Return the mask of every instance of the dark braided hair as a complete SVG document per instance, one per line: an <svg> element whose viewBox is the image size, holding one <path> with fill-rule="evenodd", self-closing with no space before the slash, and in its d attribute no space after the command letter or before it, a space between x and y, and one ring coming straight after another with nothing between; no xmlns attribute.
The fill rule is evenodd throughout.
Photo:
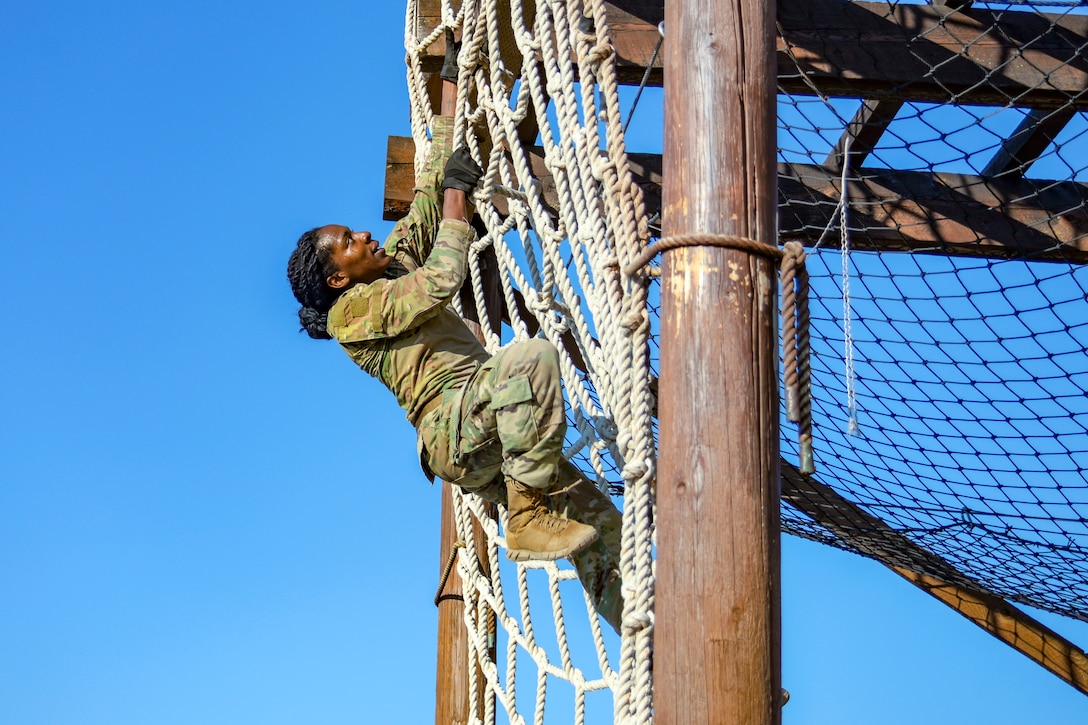
<svg viewBox="0 0 1088 725"><path fill-rule="evenodd" d="M287 274L294 296L301 306L297 314L302 327L313 339L332 339L327 330L327 313L340 295L341 291L330 288L325 280L337 270L326 247L322 246L317 227L302 234L288 261Z"/></svg>

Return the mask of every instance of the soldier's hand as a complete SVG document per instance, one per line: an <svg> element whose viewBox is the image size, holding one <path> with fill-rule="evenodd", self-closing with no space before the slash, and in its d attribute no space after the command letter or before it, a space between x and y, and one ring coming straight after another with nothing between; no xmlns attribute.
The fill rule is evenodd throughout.
<svg viewBox="0 0 1088 725"><path fill-rule="evenodd" d="M458 66L458 56L461 46L461 42L454 42L454 32L450 29L446 29L445 34L446 46L444 60L440 73L442 79L456 84L458 80L459 67Z"/></svg>
<svg viewBox="0 0 1088 725"><path fill-rule="evenodd" d="M455 150L445 165L442 189L456 189L467 193L471 193L483 175L483 171L471 156L467 148L462 146Z"/></svg>

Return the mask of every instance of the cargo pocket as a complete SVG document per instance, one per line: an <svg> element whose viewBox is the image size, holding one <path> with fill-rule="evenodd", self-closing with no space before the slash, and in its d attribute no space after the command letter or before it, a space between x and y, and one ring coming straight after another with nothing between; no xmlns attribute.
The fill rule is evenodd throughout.
<svg viewBox="0 0 1088 725"><path fill-rule="evenodd" d="M469 490L485 485L498 474L502 463L502 451L495 436L495 416L489 405L490 401L477 399L464 412L459 428L459 437L455 462L463 473L461 477L450 481Z"/></svg>
<svg viewBox="0 0 1088 725"><path fill-rule="evenodd" d="M529 450L539 442L536 417L536 406L532 404L533 398L530 381L528 375L516 375L503 382L494 390L490 406L495 416L497 433L505 454L520 453Z"/></svg>
<svg viewBox="0 0 1088 725"><path fill-rule="evenodd" d="M491 400L478 396L470 400L466 400L462 409L462 413L458 428L459 438L455 460L460 465L467 465L467 461L472 458L475 453L496 442L495 429L495 416L490 406Z"/></svg>

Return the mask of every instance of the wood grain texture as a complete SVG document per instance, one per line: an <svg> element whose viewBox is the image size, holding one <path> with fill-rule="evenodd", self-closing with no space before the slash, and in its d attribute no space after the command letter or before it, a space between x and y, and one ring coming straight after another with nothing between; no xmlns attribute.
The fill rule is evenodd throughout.
<svg viewBox="0 0 1088 725"><path fill-rule="evenodd" d="M777 359L775 335L776 275L770 260L729 249L699 246L665 253L662 281L658 541L654 668L656 721L663 724L776 723L780 721L779 509ZM689 233L724 234L774 242L775 186L773 7L761 0L689 1L666 4L665 85L664 223L666 236Z"/></svg>
<svg viewBox="0 0 1088 725"><path fill-rule="evenodd" d="M1088 183L1022 179L1011 175L996 178L959 174L916 172L857 168L848 191L852 203L853 227L862 229L850 241L857 250L901 251L995 258L1029 257L1033 260L1088 264ZM814 244L828 225L840 195L840 173L830 166L778 163L778 228L780 238ZM405 214L411 201L413 145L410 138L389 137L385 194L385 219L398 219ZM636 180L645 193L648 210L661 207L662 159L660 155L628 154ZM529 149L534 173L539 175L546 205L554 207L559 203L553 179L544 164L541 148ZM824 245L838 245L835 233Z"/></svg>
<svg viewBox="0 0 1088 725"><path fill-rule="evenodd" d="M1070 104L1080 111L1088 108L1088 16L987 10L937 4L898 4L836 0L779 0L777 18L780 28L774 61L781 90L789 94L859 97L1004 106L1013 100L1018 107L1057 108ZM657 24L664 13L664 0L615 0L607 6L620 84L639 85L659 36ZM428 48L423 68L435 71L440 67L445 44L441 40ZM663 79L661 55L651 69L649 85L661 86ZM439 0L420 0L426 18L439 17Z"/></svg>

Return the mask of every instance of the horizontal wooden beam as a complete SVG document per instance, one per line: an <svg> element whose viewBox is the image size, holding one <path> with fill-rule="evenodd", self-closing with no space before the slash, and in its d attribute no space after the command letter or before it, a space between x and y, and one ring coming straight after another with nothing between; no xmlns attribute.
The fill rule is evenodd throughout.
<svg viewBox="0 0 1088 725"><path fill-rule="evenodd" d="M961 8L937 5L837 0L779 0L778 9L779 35L777 49L779 89L788 94L897 99L937 103L949 103L1088 110L1088 16ZM640 84L659 36L657 24L663 17L663 0L615 0L607 6L617 60L617 71L621 84ZM422 24L430 28L440 14L440 0L420 0ZM440 40L426 51L424 70L439 70L444 46ZM663 80L660 56L651 68L649 83L660 87Z"/></svg>
<svg viewBox="0 0 1088 725"><path fill-rule="evenodd" d="M1042 260L1088 263L1088 184L1003 178L991 179L968 175L897 171L863 168L853 170L854 179L849 184L851 243L854 249L913 252L996 258L1023 257ZM821 165L779 164L779 236L813 245L832 221L841 194L839 172ZM397 220L405 214L412 199L414 146L411 138L390 137L388 148L384 219ZM635 178L645 192L648 210L660 208L661 156L647 154L629 154ZM559 206L554 183L543 162L542 149L530 148L532 167L540 180L546 205ZM825 244L836 247L839 236L835 226Z"/></svg>
<svg viewBox="0 0 1088 725"><path fill-rule="evenodd" d="M1065 638L960 572L943 559L929 552L837 492L782 460L782 498L859 553L879 561L910 582L1084 693L1088 694L1088 655Z"/></svg>
<svg viewBox="0 0 1088 725"><path fill-rule="evenodd" d="M1008 178L994 179L962 174L915 172L863 168L854 170L847 189L852 247L857 249L892 250L999 258L1026 257L1035 260L1067 261L1082 264L1088 262L1088 185L1076 182L1057 182ZM781 236L814 243L832 222L841 193L841 181L836 170L817 165L779 164L779 228ZM839 237L836 220L831 237ZM836 238L824 242L837 246Z"/></svg>
<svg viewBox="0 0 1088 725"><path fill-rule="evenodd" d="M1088 108L1084 91L1088 86L1088 16L968 9L957 12L934 5L834 0L784 0L778 5L782 34L779 40L779 81L784 92L807 95L815 89L828 96L886 97L928 102L1056 108L1070 104L1079 109Z"/></svg>

